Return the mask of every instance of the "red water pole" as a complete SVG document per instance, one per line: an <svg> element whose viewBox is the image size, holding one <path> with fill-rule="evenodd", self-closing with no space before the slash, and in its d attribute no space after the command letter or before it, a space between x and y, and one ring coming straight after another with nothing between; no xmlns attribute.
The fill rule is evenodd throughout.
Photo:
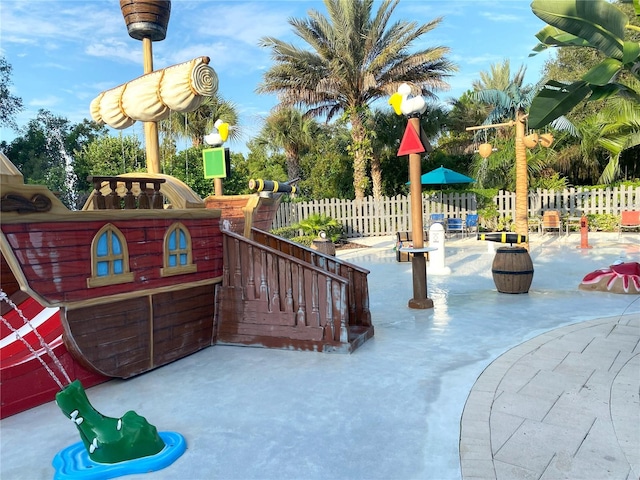
<svg viewBox="0 0 640 480"><path fill-rule="evenodd" d="M592 248L588 243L588 220L585 214L582 214L580 222L581 243L579 248L583 249L587 249Z"/></svg>

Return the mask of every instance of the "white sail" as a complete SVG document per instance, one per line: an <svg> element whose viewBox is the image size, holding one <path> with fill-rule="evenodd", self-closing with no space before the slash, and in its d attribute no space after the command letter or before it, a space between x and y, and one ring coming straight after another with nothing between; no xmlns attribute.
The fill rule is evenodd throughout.
<svg viewBox="0 0 640 480"><path fill-rule="evenodd" d="M91 102L90 110L93 120L100 124L106 124L116 129L123 129L132 125L135 121L156 122L167 118L171 110L183 113L193 111L201 105L205 97L214 95L218 88L218 78L213 68L208 65L210 57L199 57L190 61L152 72L117 87L103 92Z"/></svg>

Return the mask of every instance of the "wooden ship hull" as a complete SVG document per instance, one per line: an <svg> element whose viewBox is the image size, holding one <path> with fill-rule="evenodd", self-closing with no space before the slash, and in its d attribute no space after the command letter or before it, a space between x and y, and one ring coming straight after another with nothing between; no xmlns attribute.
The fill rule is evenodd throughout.
<svg viewBox="0 0 640 480"><path fill-rule="evenodd" d="M47 328L54 327L47 337L54 352L63 357L68 352L81 373L87 371L100 381L107 377L127 378L154 369L214 344L215 287L222 281L222 237L219 211L205 208L202 202L192 208L164 209L159 197L143 200L136 196L133 203L125 196L117 203L128 204L127 209L104 209L71 212L44 187L23 184L3 173L1 207L0 237L3 271L1 286L5 296L22 294L41 306L58 310L47 323ZM35 362L31 368L20 360L21 351L2 362L2 386L3 415L14 411L6 406L14 401L7 394L11 378L31 372L30 379L34 381L42 373ZM48 385L37 392L40 398L52 399L55 393ZM19 375L9 372L17 363L21 364ZM137 181L146 194L146 182ZM74 363L71 375L78 378ZM23 397L23 406L33 406ZM13 333L3 330L3 338ZM17 313L23 302L14 302L18 307Z"/></svg>
<svg viewBox="0 0 640 480"><path fill-rule="evenodd" d="M2 223L2 244L11 247L2 252L14 272L20 272L22 288L44 305L61 307L61 318L65 333L65 345L85 366L103 375L126 378L152 369L213 344L214 290L222 275L222 243L218 215L186 216L175 212L160 216L148 218L140 212L118 212L135 214L126 219L92 215L85 221L50 218L28 223ZM115 226L128 242L131 281L87 287L88 280L93 278L90 248L96 234L107 224ZM171 276L162 276L162 268L164 233L177 221L190 232L193 245L193 262L197 271ZM46 248L34 240L46 238ZM215 213L202 209L200 213Z"/></svg>

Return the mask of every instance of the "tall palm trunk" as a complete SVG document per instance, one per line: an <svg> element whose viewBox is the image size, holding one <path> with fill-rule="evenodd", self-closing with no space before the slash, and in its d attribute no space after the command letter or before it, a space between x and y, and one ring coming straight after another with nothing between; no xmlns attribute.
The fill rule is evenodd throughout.
<svg viewBox="0 0 640 480"><path fill-rule="evenodd" d="M368 158L366 144L366 131L360 116L356 111L350 115L352 144L351 148L351 152L353 156L353 169L354 181L355 199L360 200L364 199L366 189L368 185L368 179L366 173L367 160Z"/></svg>
<svg viewBox="0 0 640 480"><path fill-rule="evenodd" d="M293 149L285 150L286 162L288 180L291 181L301 177L300 165L299 160L299 156L297 151Z"/></svg>
<svg viewBox="0 0 640 480"><path fill-rule="evenodd" d="M373 197L378 198L382 197L382 171L380 162L380 158L376 155L372 155L371 160L371 169L372 189Z"/></svg>
<svg viewBox="0 0 640 480"><path fill-rule="evenodd" d="M524 144L525 124L525 114L524 110L520 109L516 113L516 136L515 143L516 165L516 192L515 217L516 233L523 235L527 235L528 231L528 170L526 153L526 149Z"/></svg>

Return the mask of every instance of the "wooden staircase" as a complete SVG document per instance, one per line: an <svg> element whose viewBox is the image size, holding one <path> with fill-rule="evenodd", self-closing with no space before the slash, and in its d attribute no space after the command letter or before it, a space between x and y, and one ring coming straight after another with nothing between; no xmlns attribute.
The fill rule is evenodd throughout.
<svg viewBox="0 0 640 480"><path fill-rule="evenodd" d="M369 271L331 256L320 253L257 229L252 228L250 239L229 231L223 231L223 281L216 294L216 322L215 343L235 344L287 349L351 353L374 334L369 307L367 276Z"/></svg>

